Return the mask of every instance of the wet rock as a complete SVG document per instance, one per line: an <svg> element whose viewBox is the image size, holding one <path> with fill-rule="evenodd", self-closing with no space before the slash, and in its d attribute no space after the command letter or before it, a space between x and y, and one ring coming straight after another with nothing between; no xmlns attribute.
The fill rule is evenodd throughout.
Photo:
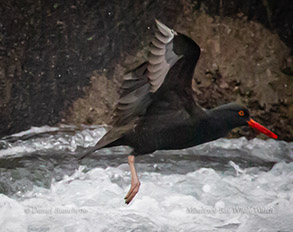
<svg viewBox="0 0 293 232"><path fill-rule="evenodd" d="M151 0L145 1L128 1L118 2L114 0L106 1L88 1L66 2L58 0L54 1L17 1L9 0L2 3L0 7L0 117L0 136L27 129L32 126L47 125L54 125L67 115L76 100L88 94L84 91L89 85L95 69L100 74L107 70L105 78L111 80L115 66L125 58L125 54L132 55L141 47L145 46L144 42L149 38L150 32L147 28L153 25L153 19L156 17L173 25L177 14L182 10L182 4L176 0L171 3L165 0L159 2ZM112 108L113 103L109 101L108 106L101 107L100 111ZM103 104L104 94L94 100ZM86 118L86 113L81 111L80 115L85 115Z"/></svg>
<svg viewBox="0 0 293 232"><path fill-rule="evenodd" d="M273 9L271 4L264 5L262 1L215 1L211 0L199 1L127 1L79 1L75 3L69 3L62 1L17 1L7 0L0 10L0 136L6 135L38 125L53 125L59 122L77 124L96 124L108 122L118 96L117 92L124 72L134 67L144 60L147 55L147 45L152 34L154 16L169 26L192 37L202 47L202 53L195 73L193 86L198 100L204 107L209 108L232 101L237 101L246 105L251 109L252 115L256 119L263 119L261 123L270 126L283 139L292 141L293 135L292 128L287 126L292 124L293 85L292 76L292 50L293 44L291 0L275 2ZM235 135L254 136L253 131L242 128Z"/></svg>
<svg viewBox="0 0 293 232"><path fill-rule="evenodd" d="M286 59L285 60L281 69L283 73L288 75L292 76L293 79L293 57L291 56Z"/></svg>

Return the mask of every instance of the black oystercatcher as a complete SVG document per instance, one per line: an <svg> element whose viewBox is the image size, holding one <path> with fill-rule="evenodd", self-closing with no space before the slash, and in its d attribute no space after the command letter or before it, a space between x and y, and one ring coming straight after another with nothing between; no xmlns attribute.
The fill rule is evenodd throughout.
<svg viewBox="0 0 293 232"><path fill-rule="evenodd" d="M135 156L151 153L157 150L162 150L181 149L194 146L214 140L224 136L231 130L236 127L249 125L268 136L277 139L276 135L250 118L248 109L236 103L232 103L220 106L210 110L203 109L193 100L192 81L195 66L200 55L200 48L192 39L169 28L160 22L156 20L157 30L151 44L149 56L147 61L125 75L120 94L120 98L115 110L112 123L112 127L95 146L83 154L80 159L98 149L115 146L124 145L129 146L134 149L128 157L128 161L131 173L131 187L125 198L127 205L134 198L139 189L140 183L134 166Z"/></svg>

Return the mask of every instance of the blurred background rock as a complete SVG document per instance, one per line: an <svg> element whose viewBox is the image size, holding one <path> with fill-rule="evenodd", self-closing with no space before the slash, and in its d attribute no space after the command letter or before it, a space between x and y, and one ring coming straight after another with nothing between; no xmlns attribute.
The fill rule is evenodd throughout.
<svg viewBox="0 0 293 232"><path fill-rule="evenodd" d="M127 0L119 1L115 0L101 1L88 0L72 1L37 1L29 0L24 1L8 0L0 2L0 137L36 126L61 124L99 124L109 122L110 116L118 96L117 92L124 73L137 65L147 57L147 47L152 35L155 17L174 29L191 37L202 47L202 53L194 77L193 87L196 97L202 106L209 108L232 101L241 102L251 109L251 114L255 119L275 132L284 140L292 141L293 135L293 2L289 0L229 0L176 0L172 1L162 0ZM249 137L256 136L250 128L243 128L233 132L230 136L245 135Z"/></svg>

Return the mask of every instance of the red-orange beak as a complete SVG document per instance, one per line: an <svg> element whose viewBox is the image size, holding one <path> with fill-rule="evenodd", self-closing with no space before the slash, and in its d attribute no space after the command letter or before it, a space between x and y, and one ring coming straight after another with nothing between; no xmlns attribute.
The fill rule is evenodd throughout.
<svg viewBox="0 0 293 232"><path fill-rule="evenodd" d="M256 129L257 130L262 133L272 138L277 139L278 137L278 136L263 126L256 122L252 119L248 120L250 121L247 121L249 126Z"/></svg>

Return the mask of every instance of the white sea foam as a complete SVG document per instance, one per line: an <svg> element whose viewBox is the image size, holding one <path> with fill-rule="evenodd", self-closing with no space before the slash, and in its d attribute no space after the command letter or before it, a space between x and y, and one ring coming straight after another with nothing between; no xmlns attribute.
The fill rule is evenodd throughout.
<svg viewBox="0 0 293 232"><path fill-rule="evenodd" d="M236 161L224 162L219 169L212 166L200 167L192 170L194 164L190 161L183 163L163 157L161 162L155 167L146 163L138 163L137 167L141 183L140 191L133 202L129 205L125 205L123 198L129 189L130 179L130 173L126 164L109 165L103 168L99 167L78 166L75 171L59 180L53 180L49 188L40 187L36 182L31 190L16 195L0 194L0 225L1 231L69 231L77 232L92 231L220 231L235 231L239 232L250 231L291 231L293 227L293 162L288 162L292 157L292 143L269 140L265 141L257 139L249 141L244 138L229 140L223 139L194 148L178 151L171 151L169 155L185 155L184 159L190 156L202 156L218 157L225 156L229 161L229 157L255 157L267 162L274 161L278 162L271 168L264 170L260 167L247 165L244 167ZM102 128L87 128L80 132L55 134L44 137L36 137L27 140L5 141L11 144L5 150L10 150L18 146L24 150L16 156L21 157L25 149L38 149L43 151L43 157L47 157L45 152L53 149L71 152L79 146L85 147L94 144L106 131ZM175 169L183 164L186 173L182 174ZM75 141L76 148L70 150L71 142ZM105 160L97 161L104 164ZM20 181L26 181L24 176ZM232 170L227 173L226 169Z"/></svg>
<svg viewBox="0 0 293 232"><path fill-rule="evenodd" d="M32 153L38 151L49 150L49 149L57 151L69 151L74 152L79 147L85 147L94 146L97 141L107 132L104 126L88 127L81 131L76 130L76 128L71 126L66 126L64 125L60 128L44 126L39 128L33 127L26 131L15 134L1 140L0 139L0 144L4 148L0 150L0 156L11 156L19 155L27 153ZM17 138L25 136L30 137L28 138L17 140ZM42 134L42 137L38 136L38 135Z"/></svg>
<svg viewBox="0 0 293 232"><path fill-rule="evenodd" d="M198 231L203 230L218 231L289 231L293 226L293 197L292 192L293 164L279 163L270 172L259 172L257 176L246 174L236 176L224 176L211 169L202 168L186 175L173 174L169 175L163 175L156 173L144 173L140 175L142 184L140 191L135 200L128 206L124 204L123 197L128 191L128 183L114 181L120 178L129 180L129 173L120 168L95 168L86 173L79 169L70 177L66 177L61 181L53 182L50 189L46 189L35 187L32 191L27 193L20 199L15 200L0 194L0 202L1 228L7 231L22 231L21 228L26 228L30 231L38 230L57 231L131 231L135 230L146 231ZM209 191L205 191L205 186L210 186Z"/></svg>

